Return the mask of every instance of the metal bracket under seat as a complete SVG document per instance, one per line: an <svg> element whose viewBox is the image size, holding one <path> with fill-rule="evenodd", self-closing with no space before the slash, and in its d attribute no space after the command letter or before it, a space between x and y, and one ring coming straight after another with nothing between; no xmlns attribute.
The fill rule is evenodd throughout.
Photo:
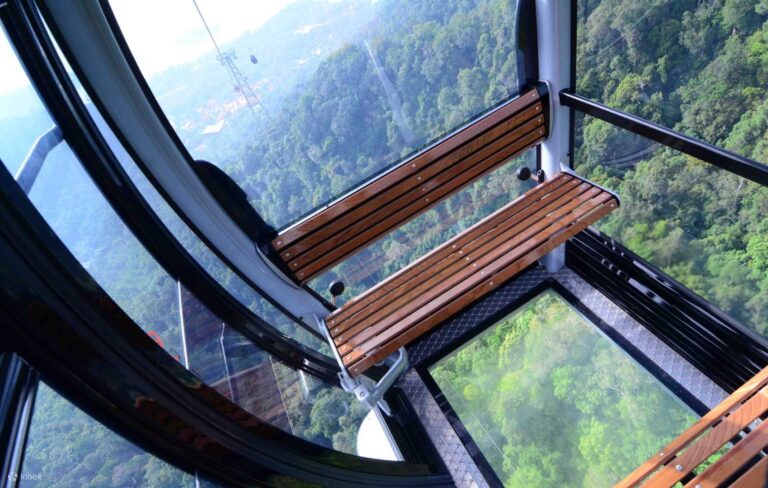
<svg viewBox="0 0 768 488"><path fill-rule="evenodd" d="M400 348L378 364L388 366L387 372L371 387L364 382L357 378L353 378L348 372L344 364L324 319L314 316L319 328L323 333L329 344L340 369L338 374L340 385L345 391L355 394L356 398L370 409L377 407L388 416L392 416L391 409L383 397L386 392L407 368L409 363L405 346Z"/></svg>

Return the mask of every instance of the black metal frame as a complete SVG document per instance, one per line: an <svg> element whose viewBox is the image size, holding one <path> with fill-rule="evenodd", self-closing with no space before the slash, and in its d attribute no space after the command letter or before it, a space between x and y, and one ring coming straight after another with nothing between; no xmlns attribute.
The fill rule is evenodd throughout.
<svg viewBox="0 0 768 488"><path fill-rule="evenodd" d="M435 472L425 465L370 460L330 450L295 437L259 420L206 385L167 353L135 324L93 280L66 247L53 233L4 167L0 169L0 253L5 267L13 272L0 273L0 310L3 316L3 335L20 355L32 364L52 387L98 421L150 452L189 472L197 469L220 482L235 486L248 486L286 482L291 479L334 486L390 486L400 484L416 486L442 486L450 483L447 474Z"/></svg>
<svg viewBox="0 0 768 488"><path fill-rule="evenodd" d="M21 0L9 4L0 11L0 18L29 76L54 119L61 128L65 138L90 176L125 224L170 276L179 280L195 294L210 310L260 347L291 366L331 381L335 381L338 367L332 359L287 337L252 312L236 299L197 262L175 238L153 211L124 170L93 121L71 82L50 40L32 2ZM322 340L320 333L303 322L290 315L300 326Z"/></svg>
<svg viewBox="0 0 768 488"><path fill-rule="evenodd" d="M700 141L641 118L611 108L576 94L564 91L560 95L560 103L591 116L602 120L669 147L690 155L715 166L748 179L764 186L768 186L768 166L710 144Z"/></svg>
<svg viewBox="0 0 768 488"><path fill-rule="evenodd" d="M608 297L726 391L733 392L768 364L768 341L732 318L614 240L594 229L588 229L570 240L567 245L566 264L581 277Z"/></svg>
<svg viewBox="0 0 768 488"><path fill-rule="evenodd" d="M7 350L3 350L0 354L0 485L8 487L16 487L20 478L27 437L39 379L37 373L22 359L18 355Z"/></svg>
<svg viewBox="0 0 768 488"><path fill-rule="evenodd" d="M555 279L550 277L544 280L510 303L501 310L477 325L471 331L419 364L415 368L424 384L439 406L464 446L491 487L502 487L502 483L482 453L464 424L443 393L429 372L429 368L488 329L513 312L542 293L551 290L555 292L627 354L697 414L702 415L710 410L707 406L661 368L634 345L608 325L574 295Z"/></svg>

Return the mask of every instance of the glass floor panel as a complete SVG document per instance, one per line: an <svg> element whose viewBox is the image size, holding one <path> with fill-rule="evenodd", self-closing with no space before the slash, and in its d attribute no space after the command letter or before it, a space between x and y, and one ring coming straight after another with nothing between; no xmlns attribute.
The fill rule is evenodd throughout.
<svg viewBox="0 0 768 488"><path fill-rule="evenodd" d="M428 371L449 403L455 423L461 422L481 454L506 487L573 486L595 487L613 485L696 420L695 414L674 395L556 292L547 290L430 367Z"/></svg>

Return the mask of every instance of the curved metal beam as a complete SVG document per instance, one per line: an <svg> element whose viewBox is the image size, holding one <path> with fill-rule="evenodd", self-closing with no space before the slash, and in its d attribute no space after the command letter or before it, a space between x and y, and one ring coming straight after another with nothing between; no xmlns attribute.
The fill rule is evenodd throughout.
<svg viewBox="0 0 768 488"><path fill-rule="evenodd" d="M329 311L322 302L288 278L267 259L243 230L236 224L195 173L191 165L192 158L175 133L150 91L106 3L101 6L97 0L41 0L41 6L51 29L76 72L115 133L148 177L194 232L236 270L240 271L248 281L291 313L312 325L311 315L325 315Z"/></svg>

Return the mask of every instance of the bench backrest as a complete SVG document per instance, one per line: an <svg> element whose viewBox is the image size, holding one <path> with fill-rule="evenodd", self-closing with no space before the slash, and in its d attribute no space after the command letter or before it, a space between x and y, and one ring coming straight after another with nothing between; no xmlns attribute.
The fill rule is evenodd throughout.
<svg viewBox="0 0 768 488"><path fill-rule="evenodd" d="M273 257L299 281L303 284L392 231L501 165L543 141L546 137L545 104L539 89L533 89L503 105L392 170L375 179L282 233L271 242Z"/></svg>

